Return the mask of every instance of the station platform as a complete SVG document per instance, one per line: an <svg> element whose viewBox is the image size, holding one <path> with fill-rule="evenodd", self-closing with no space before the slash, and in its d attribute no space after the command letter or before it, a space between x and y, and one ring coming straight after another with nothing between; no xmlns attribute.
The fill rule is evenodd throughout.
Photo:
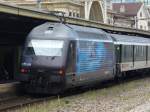
<svg viewBox="0 0 150 112"><path fill-rule="evenodd" d="M18 82L7 82L5 83L1 83L0 86L0 95L6 93L16 93L17 89L17 87L18 87L20 83Z"/></svg>

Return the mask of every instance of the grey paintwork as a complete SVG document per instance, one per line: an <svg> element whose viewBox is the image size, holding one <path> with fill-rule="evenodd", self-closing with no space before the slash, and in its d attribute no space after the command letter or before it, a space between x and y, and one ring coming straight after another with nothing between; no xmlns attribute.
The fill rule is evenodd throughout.
<svg viewBox="0 0 150 112"><path fill-rule="evenodd" d="M103 61L103 65L102 69L99 70L94 72L90 72L85 74L77 75L77 73L76 72L68 73L65 74L66 87L78 86L95 82L100 81L105 79L109 79L114 77L116 72L116 65L115 48L115 44L144 45L150 45L150 39L148 39L141 37L123 35L113 34L108 34L102 30L100 29L93 28L81 26L67 24L57 23L51 23L47 22L47 23L41 25L34 28L27 37L26 46L31 39L46 40L64 40L65 42L63 54L61 57L58 57L51 61L51 57L35 56L31 56L23 55L23 64L25 61L26 65L23 67L27 67L36 68L33 70L40 69L40 71L42 71L48 68L50 73L54 73L52 69L59 69L61 68L66 69L66 64L68 52L68 46L71 40L76 42L76 47L77 49L81 40L93 42L95 41L103 43L107 43L107 50L109 51L107 54L109 58L107 58L108 60ZM109 60L113 61L113 65L109 66ZM78 55L78 53L76 49L76 55ZM59 79L58 77L54 79ZM28 78L25 79L28 80Z"/></svg>
<svg viewBox="0 0 150 112"><path fill-rule="evenodd" d="M142 37L136 36L123 35L115 34L111 34L111 35L114 39L116 43L114 44L118 44L131 45L146 45L150 46L150 39Z"/></svg>
<svg viewBox="0 0 150 112"><path fill-rule="evenodd" d="M113 34L109 34L113 37L114 41L114 44L123 46L125 45L140 46L150 46L150 39L142 37L136 36L123 35ZM143 58L145 60L141 61L136 61L135 58L135 53L133 49L134 54L133 52L133 60L128 62L122 62L122 59L121 62L117 63L119 64L120 71L122 72L126 71L135 70L146 68L149 68L148 62L146 61L149 61ZM147 52L146 50L147 54L146 52L144 56L146 59L146 55L148 55L148 50ZM118 56L115 57L119 58ZM120 50L122 51L122 49ZM122 54L122 52L120 53Z"/></svg>

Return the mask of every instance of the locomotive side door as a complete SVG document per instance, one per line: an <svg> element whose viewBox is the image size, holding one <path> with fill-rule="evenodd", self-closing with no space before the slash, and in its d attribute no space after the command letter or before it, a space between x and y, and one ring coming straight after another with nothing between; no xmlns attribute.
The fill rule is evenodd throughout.
<svg viewBox="0 0 150 112"><path fill-rule="evenodd" d="M74 83L76 80L76 72L75 74L76 66L76 41L70 41L69 44L68 48L68 52L66 64L66 82L68 86L74 85Z"/></svg>
<svg viewBox="0 0 150 112"><path fill-rule="evenodd" d="M68 53L68 54L67 58L68 56L67 61L66 64L67 62L67 73L70 74L74 74L75 73L75 69L76 55L76 45L75 41L71 41L69 44Z"/></svg>

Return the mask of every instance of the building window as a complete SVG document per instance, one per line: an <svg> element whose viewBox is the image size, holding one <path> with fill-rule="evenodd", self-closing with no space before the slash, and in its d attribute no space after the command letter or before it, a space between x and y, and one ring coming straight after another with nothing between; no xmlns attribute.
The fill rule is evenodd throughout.
<svg viewBox="0 0 150 112"><path fill-rule="evenodd" d="M73 12L73 16L74 18L76 14L74 13L76 12Z"/></svg>
<svg viewBox="0 0 150 112"><path fill-rule="evenodd" d="M72 16L72 12L69 12L69 16Z"/></svg>
<svg viewBox="0 0 150 112"><path fill-rule="evenodd" d="M78 12L76 16L79 17L80 17L79 13Z"/></svg>
<svg viewBox="0 0 150 112"><path fill-rule="evenodd" d="M123 13L125 12L125 7L126 6L122 5L120 7L120 12Z"/></svg>
<svg viewBox="0 0 150 112"><path fill-rule="evenodd" d="M143 27L144 26L140 25L140 29L143 29Z"/></svg>

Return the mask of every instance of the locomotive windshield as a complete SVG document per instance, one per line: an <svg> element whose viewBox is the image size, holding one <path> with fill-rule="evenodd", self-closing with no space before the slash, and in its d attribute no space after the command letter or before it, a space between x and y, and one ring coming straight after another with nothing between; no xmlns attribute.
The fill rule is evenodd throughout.
<svg viewBox="0 0 150 112"><path fill-rule="evenodd" d="M27 46L26 51L25 49L25 53L26 55L30 55L45 56L62 56L62 51L64 43L64 41L60 40L31 40Z"/></svg>

